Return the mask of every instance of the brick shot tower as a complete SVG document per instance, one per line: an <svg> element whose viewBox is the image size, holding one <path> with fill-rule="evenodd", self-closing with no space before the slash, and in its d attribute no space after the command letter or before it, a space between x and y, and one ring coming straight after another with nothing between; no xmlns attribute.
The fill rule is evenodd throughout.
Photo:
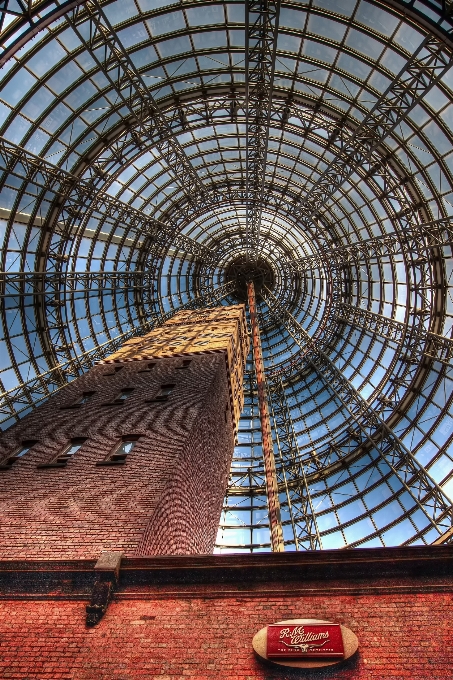
<svg viewBox="0 0 453 680"><path fill-rule="evenodd" d="M243 402L242 380L249 343L243 305L179 312L163 326L142 337L127 341L121 349L77 379L3 434L0 441L0 560L91 560L112 551L127 557L153 555L183 555L212 553L232 456L237 425Z"/></svg>

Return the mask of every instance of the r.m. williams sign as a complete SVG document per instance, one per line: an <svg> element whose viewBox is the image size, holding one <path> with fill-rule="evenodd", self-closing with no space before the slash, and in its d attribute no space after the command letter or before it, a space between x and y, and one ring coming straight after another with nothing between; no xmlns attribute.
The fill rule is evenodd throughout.
<svg viewBox="0 0 453 680"><path fill-rule="evenodd" d="M338 623L309 619L296 619L270 624L258 632L253 639L253 647L258 656L271 662L287 666L312 668L336 664L352 656L358 648L358 639L352 631Z"/></svg>
<svg viewBox="0 0 453 680"><path fill-rule="evenodd" d="M333 658L344 659L344 648L340 625L336 623L317 623L315 624L272 624L267 627L267 658Z"/></svg>

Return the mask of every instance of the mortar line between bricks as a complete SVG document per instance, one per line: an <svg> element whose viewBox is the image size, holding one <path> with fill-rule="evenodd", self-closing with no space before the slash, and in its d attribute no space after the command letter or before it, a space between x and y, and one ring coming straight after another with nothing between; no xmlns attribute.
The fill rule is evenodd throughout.
<svg viewBox="0 0 453 680"><path fill-rule="evenodd" d="M90 593L85 593L83 594L57 595L37 594L0 594L0 601L20 600L39 601L50 601L48 600L56 601L54 600L65 601L71 600L78 601L86 601L90 599Z"/></svg>
<svg viewBox="0 0 453 680"><path fill-rule="evenodd" d="M228 597L241 597L279 599L282 597L288 597L289 593L285 592L278 593L274 590L263 590L255 592L251 591L212 591L208 593L200 593L196 591L179 592L177 591L168 591L162 594L151 593L147 594L130 592L126 593L117 592L114 599L123 600L139 597L145 597L148 599L164 599L168 597L183 598L188 597L206 599L214 599ZM343 588L295 589L290 592L291 596L296 595L300 597L311 595L346 594L348 595L361 594L390 594L394 593L413 594L414 588L410 586L393 586L395 587ZM439 586L427 586L417 589L417 592L429 593L430 592L453 592L453 583Z"/></svg>

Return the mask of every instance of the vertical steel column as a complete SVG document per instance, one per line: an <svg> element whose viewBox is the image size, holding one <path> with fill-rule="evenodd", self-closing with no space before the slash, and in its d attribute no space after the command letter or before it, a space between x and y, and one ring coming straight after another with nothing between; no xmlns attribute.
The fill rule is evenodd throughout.
<svg viewBox="0 0 453 680"><path fill-rule="evenodd" d="M256 259L259 253L261 218L264 203L266 166L271 114L280 7L280 0L246 0L246 40L245 53L246 75L246 225L246 259Z"/></svg>
<svg viewBox="0 0 453 680"><path fill-rule="evenodd" d="M265 471L266 488L268 504L272 551L277 552L284 552L284 545L279 497L269 413L263 360L258 322L257 318L254 286L253 282L248 282L247 287L249 308L252 332L252 346L256 373L259 408L262 437L262 443Z"/></svg>
<svg viewBox="0 0 453 680"><path fill-rule="evenodd" d="M279 451L280 465L278 475L285 485L296 550L317 550L322 549L322 545L313 505L305 472L305 464L301 458L291 414L282 380L280 378L268 388L269 406L274 425L274 430Z"/></svg>

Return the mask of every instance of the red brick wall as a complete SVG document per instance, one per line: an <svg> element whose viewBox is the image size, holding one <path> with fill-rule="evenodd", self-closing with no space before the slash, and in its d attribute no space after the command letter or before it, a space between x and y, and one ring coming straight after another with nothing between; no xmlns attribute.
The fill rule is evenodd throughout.
<svg viewBox="0 0 453 680"><path fill-rule="evenodd" d="M231 417L225 422L224 409L228 399L225 358L221 354L195 356L188 370L179 370L182 359L160 359L151 374L137 372L148 362L129 362L113 377L104 376L113 369L110 365L98 366L63 390L2 435L0 442L0 462L9 456L22 440L38 439L39 443L9 469L0 470L0 559L34 558L65 559L98 557L103 550L120 550L129 555L149 549L158 552L212 552L234 443ZM103 460L122 435L143 434L124 465L96 467L96 463ZM87 441L65 468L37 468L37 464L49 463L72 437L88 437ZM166 403L145 404L145 400L154 397L165 382L177 384ZM79 409L61 410L61 406L72 404L83 391L96 391L95 396ZM122 406L105 406L125 387L134 387L134 392ZM142 544L145 530L148 539Z"/></svg>
<svg viewBox="0 0 453 680"><path fill-rule="evenodd" d="M221 595L218 588L202 588L188 596L182 594L189 589L183 586L155 589L149 588L146 595L123 595L111 604L105 617L95 629L86 629L84 625L84 601L0 601L0 677L21 679L114 680L140 680L144 678L214 680L293 678L301 675L265 667L255 659L251 646L252 637L265 623L303 616L340 621L352 629L360 639L359 653L342 669L302 676L315 679L336 677L340 680L449 680L453 677L453 648L451 641L452 591L435 593L408 593L398 591L402 584L383 588L384 592L362 592L342 586L346 594L339 594L325 584L325 594L304 595L295 583L292 593L282 594L282 583L268 584L276 592L262 596L257 592L237 592Z"/></svg>
<svg viewBox="0 0 453 680"><path fill-rule="evenodd" d="M195 554L212 553L215 543L233 452L233 427L229 402L227 397L228 391L225 374L219 370L222 380L217 377L213 382L201 407L176 465L169 465L166 471L161 499L154 512L139 546L136 555L160 554Z"/></svg>

